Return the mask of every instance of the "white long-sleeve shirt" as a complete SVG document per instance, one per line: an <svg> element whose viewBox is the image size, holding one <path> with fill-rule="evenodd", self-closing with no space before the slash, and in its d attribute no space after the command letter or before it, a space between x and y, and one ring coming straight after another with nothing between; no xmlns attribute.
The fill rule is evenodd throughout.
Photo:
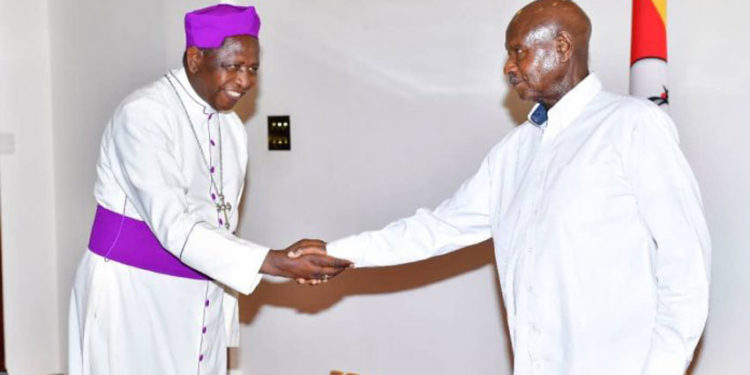
<svg viewBox="0 0 750 375"><path fill-rule="evenodd" d="M331 255L352 260L359 267L384 266L415 261L446 253L492 237L514 355L515 374L594 375L682 375L689 363L707 318L710 257L710 242L697 183L679 147L675 126L669 117L650 102L603 92L598 78L592 73L559 101L548 113L548 121L540 126L529 121L515 129L491 150L476 173L450 198L433 210L419 209L414 216L396 221L378 231L366 232L329 243L328 251Z"/></svg>
<svg viewBox="0 0 750 375"><path fill-rule="evenodd" d="M247 163L246 134L242 123L234 112L215 112L192 88L183 69L177 69L152 84L133 93L120 104L103 134L94 193L97 203L107 209L146 223L164 248L192 268L208 276L214 280L200 280L165 275L107 260L87 250L77 272L71 299L69 323L70 375L99 374L123 375L226 374L226 346L237 344L239 331L236 298L229 288L246 294L251 292L261 280L259 269L269 249L234 236ZM229 229L224 228L224 215L217 211L218 191L233 208L229 213ZM216 186L210 185L212 175Z"/></svg>

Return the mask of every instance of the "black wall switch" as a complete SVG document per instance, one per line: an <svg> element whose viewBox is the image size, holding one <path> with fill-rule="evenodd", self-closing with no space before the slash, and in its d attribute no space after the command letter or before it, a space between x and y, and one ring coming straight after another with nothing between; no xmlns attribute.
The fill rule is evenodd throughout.
<svg viewBox="0 0 750 375"><path fill-rule="evenodd" d="M268 150L291 150L290 125L290 116L268 116Z"/></svg>

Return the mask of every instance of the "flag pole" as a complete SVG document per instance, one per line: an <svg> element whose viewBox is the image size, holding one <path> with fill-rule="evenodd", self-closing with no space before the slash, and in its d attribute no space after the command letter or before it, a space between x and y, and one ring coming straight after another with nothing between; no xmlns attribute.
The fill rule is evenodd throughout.
<svg viewBox="0 0 750 375"><path fill-rule="evenodd" d="M666 31L667 19L667 0L633 0L632 18L631 49L630 95L647 98L667 111L669 101L669 92L667 78L667 35Z"/></svg>

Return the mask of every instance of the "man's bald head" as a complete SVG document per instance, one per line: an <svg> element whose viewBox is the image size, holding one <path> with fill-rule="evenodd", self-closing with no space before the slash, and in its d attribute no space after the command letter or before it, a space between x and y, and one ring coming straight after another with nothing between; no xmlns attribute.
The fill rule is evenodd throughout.
<svg viewBox="0 0 750 375"><path fill-rule="evenodd" d="M505 72L509 77L510 82L524 100L539 101L549 108L580 81L588 75L588 46L591 34L591 21L578 5L569 0L535 0L516 13L506 30L506 48L508 52L508 61L505 67Z"/></svg>
<svg viewBox="0 0 750 375"><path fill-rule="evenodd" d="M530 31L536 28L545 28L555 33L566 32L571 35L579 53L585 53L587 58L589 40L591 35L591 23L589 18L577 4L569 0L537 0L530 3L516 13L508 27L508 32L513 28L519 28L519 31Z"/></svg>
<svg viewBox="0 0 750 375"><path fill-rule="evenodd" d="M583 10L574 2L569 0L536 0L528 4L515 14L509 26L516 22L530 19L535 20L538 25L547 22L558 23L560 28L583 35L588 38L591 28L590 20Z"/></svg>

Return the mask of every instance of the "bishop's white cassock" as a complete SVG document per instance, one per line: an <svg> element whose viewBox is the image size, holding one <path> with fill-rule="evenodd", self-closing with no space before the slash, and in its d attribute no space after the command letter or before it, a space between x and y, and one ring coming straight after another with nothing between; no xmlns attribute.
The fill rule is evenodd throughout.
<svg viewBox="0 0 750 375"><path fill-rule="evenodd" d="M235 237L238 213L234 208L225 213L217 208L220 193L232 207L238 207L244 183L247 161L246 134L242 123L234 112L217 112L201 99L192 88L183 69L172 71L156 82L133 93L122 102L104 131L97 168L95 199L100 207L146 223L163 247L185 264L214 280L203 280L166 275L126 265L86 250L78 269L71 298L69 328L69 363L71 375L98 374L126 375L221 374L226 373L226 347L238 344L238 325L237 302L233 291L249 294L260 281L259 269L269 249Z"/></svg>

